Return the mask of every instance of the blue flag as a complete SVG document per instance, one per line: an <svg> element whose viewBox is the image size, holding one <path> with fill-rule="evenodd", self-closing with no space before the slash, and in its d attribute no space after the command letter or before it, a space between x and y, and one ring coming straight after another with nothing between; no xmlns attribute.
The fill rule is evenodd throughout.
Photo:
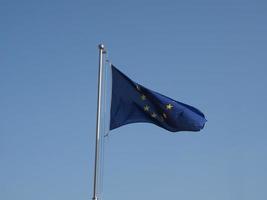
<svg viewBox="0 0 267 200"><path fill-rule="evenodd" d="M132 123L143 122L152 123L167 130L172 132L185 131L197 131L201 130L204 126L206 121L204 114L196 108L174 100L158 93L154 91L150 90L139 84L133 81L125 75L112 65L112 99L111 106L110 127L110 131L121 126Z"/></svg>

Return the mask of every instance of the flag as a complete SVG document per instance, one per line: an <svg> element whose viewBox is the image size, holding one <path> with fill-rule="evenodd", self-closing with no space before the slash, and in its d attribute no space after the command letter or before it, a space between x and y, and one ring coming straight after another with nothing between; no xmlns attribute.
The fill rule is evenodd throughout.
<svg viewBox="0 0 267 200"><path fill-rule="evenodd" d="M204 127L206 120L204 114L197 109L191 106L174 100L149 89L133 81L115 67L112 64L112 95L110 119L110 131L121 126L128 124L141 122L154 124L167 130L172 132L185 131L200 131Z"/></svg>

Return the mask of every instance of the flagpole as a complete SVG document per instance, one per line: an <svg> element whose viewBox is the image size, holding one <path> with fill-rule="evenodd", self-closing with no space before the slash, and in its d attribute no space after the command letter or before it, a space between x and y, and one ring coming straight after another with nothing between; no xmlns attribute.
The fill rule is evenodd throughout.
<svg viewBox="0 0 267 200"><path fill-rule="evenodd" d="M96 127L96 131L95 150L95 154L94 173L93 194L92 200L97 200L99 199L97 195L98 189L98 184L99 166L99 155L100 137L100 130L101 122L100 124L101 118L101 106L102 92L102 88L103 70L103 55L105 52L104 46L103 44L99 44L98 46L99 50L99 61L98 80L98 89L97 108L97 112Z"/></svg>

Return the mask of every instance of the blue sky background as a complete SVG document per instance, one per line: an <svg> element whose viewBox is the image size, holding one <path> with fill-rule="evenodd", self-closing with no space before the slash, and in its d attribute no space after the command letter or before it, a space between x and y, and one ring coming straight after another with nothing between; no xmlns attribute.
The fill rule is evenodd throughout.
<svg viewBox="0 0 267 200"><path fill-rule="evenodd" d="M137 0L133 1L53 0L0 0L0 191L0 199L7 200L54 200L91 199L92 191L97 83L98 51L97 46L102 40L108 48L108 56L116 66L134 80L152 89L178 100L195 106L206 114L208 122L204 130L199 133L188 132L173 134L151 124L132 124L112 131L105 143L104 199L110 200L121 199L134 200L138 199L229 200L267 200L266 182L267 178L267 139L266 130L267 96L266 92L267 54L267 2L262 0L211 0L151 1Z"/></svg>

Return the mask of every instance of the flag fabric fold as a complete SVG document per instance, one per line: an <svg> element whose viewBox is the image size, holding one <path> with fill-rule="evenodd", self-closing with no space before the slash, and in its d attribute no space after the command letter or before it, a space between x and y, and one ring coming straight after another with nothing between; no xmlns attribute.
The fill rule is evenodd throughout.
<svg viewBox="0 0 267 200"><path fill-rule="evenodd" d="M204 127L206 120L204 114L197 109L191 106L174 100L149 89L133 81L115 67L112 64L112 95L110 119L110 130L114 129L127 124L142 122L147 123L152 123L167 130L172 132L185 131L200 131Z"/></svg>

